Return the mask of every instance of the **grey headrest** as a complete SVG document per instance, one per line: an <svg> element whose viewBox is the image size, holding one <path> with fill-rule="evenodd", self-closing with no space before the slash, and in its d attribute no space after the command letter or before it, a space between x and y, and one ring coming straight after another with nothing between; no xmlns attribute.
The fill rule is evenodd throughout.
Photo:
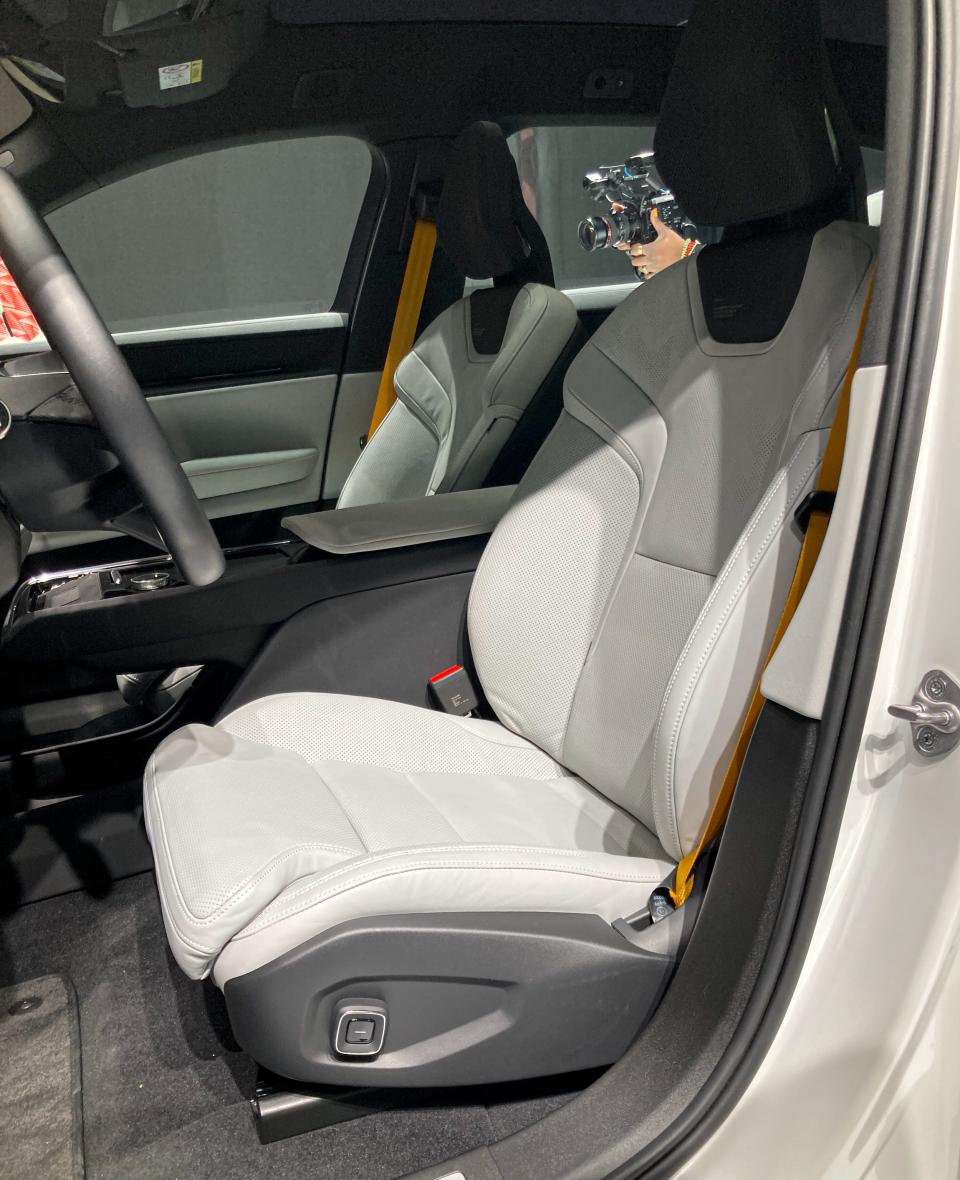
<svg viewBox="0 0 960 1180"><path fill-rule="evenodd" d="M687 215L697 224L723 226L751 222L803 209L827 197L838 183L838 148L825 112L827 103L819 6L816 0L699 0L682 39L662 104L654 142L658 168Z"/></svg>
<svg viewBox="0 0 960 1180"><path fill-rule="evenodd" d="M536 281L552 284L553 279L549 253L543 234L524 202L517 169L501 129L491 122L477 122L465 129L455 141L448 165L437 216L438 236L441 246L464 275L477 279L511 277L521 281Z"/></svg>

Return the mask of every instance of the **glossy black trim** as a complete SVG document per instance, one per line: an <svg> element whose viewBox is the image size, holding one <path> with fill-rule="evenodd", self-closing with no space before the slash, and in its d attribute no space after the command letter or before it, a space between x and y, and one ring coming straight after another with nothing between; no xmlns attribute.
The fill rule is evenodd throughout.
<svg viewBox="0 0 960 1180"><path fill-rule="evenodd" d="M80 668L120 672L218 662L242 669L254 658L272 629L308 605L347 594L474 570L487 539L482 537L376 552L332 557L313 551L317 558L294 564L268 553L229 561L223 579L201 590L183 585L137 596L75 605L59 610L46 610L19 620L4 631L0 658L8 676L15 677L18 699L44 688L53 670Z"/></svg>
<svg viewBox="0 0 960 1180"><path fill-rule="evenodd" d="M301 376L335 374L339 372L347 337L347 329L341 326L309 330L163 341L121 345L121 351L147 397L194 389L214 389Z"/></svg>

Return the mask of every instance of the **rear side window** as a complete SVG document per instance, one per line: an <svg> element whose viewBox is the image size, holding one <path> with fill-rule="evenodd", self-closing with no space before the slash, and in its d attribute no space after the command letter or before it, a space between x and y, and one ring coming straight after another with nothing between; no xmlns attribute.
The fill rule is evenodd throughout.
<svg viewBox="0 0 960 1180"><path fill-rule="evenodd" d="M371 172L369 146L353 137L328 136L289 139L232 146L155 166L86 194L49 214L47 220L109 327L115 332L163 330L307 315L332 309Z"/></svg>
<svg viewBox="0 0 960 1180"><path fill-rule="evenodd" d="M602 211L583 189L583 176L599 166L621 164L630 156L653 149L654 125L631 127L542 126L526 128L510 136L508 142L518 167L525 201L542 228L550 248L557 286L568 292L586 294L597 288L636 284L634 273L620 252L609 248L588 252L580 248L577 231L580 220ZM881 219L884 177L884 152L874 149L862 148L868 195L868 213L871 224L878 225Z"/></svg>
<svg viewBox="0 0 960 1180"><path fill-rule="evenodd" d="M579 245L578 226L581 219L602 211L583 189L583 176L599 166L622 164L630 156L653 149L654 126L546 126L526 128L510 136L509 144L517 164L526 203L542 228L550 248L557 286L566 291L624 284L636 285L635 275L622 253L610 248L587 252Z"/></svg>

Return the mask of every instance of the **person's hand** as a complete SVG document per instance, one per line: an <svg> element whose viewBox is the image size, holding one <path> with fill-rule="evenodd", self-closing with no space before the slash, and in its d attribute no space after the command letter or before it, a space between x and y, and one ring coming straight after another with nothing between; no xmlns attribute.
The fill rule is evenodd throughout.
<svg viewBox="0 0 960 1180"><path fill-rule="evenodd" d="M664 223L660 217L658 210L654 209L651 213L651 223L657 234L656 238L647 244L637 243L632 244L622 243L615 248L629 253L631 263L641 278L648 279L681 259L686 249L686 240Z"/></svg>

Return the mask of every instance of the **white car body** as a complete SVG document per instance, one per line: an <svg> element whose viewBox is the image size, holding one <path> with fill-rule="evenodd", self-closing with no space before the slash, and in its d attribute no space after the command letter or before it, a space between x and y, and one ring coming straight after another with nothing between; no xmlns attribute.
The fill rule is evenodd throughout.
<svg viewBox="0 0 960 1180"><path fill-rule="evenodd" d="M960 200L955 203L939 343L905 534L868 713L824 900L802 972L778 1032L756 1075L722 1127L677 1175L699 1177L858 1180L940 1180L957 1175L960 1146L957 1071L960 1042L960 751L929 759L913 750L909 725L888 715L889 704L909 702L925 673L936 667L960 675L960 628L957 615L960 540L954 514L960 501L960 406L955 378L960 366ZM853 397L884 375L882 369L860 373Z"/></svg>

